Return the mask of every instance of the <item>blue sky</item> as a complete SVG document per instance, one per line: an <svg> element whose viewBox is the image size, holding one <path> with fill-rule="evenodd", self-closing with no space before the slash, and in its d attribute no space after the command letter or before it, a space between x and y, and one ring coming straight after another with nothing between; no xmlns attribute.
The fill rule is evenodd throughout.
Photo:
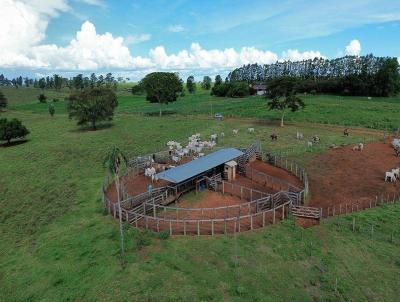
<svg viewBox="0 0 400 302"><path fill-rule="evenodd" d="M0 33L0 69L7 73L24 71L28 73L43 74L55 72L64 73L113 71L134 78L139 78L147 72L155 70L175 70L185 74L192 73L197 75L223 73L246 63L270 63L283 59L297 60L320 56L332 58L349 54L361 55L371 53L380 56L400 57L400 1L390 0L334 0L314 1L306 0L260 1L210 0L196 1L167 1L161 0L149 1L63 0L0 0L3 16L0 10L0 28L6 28L5 33ZM21 35L15 35L15 27L20 28Z"/></svg>

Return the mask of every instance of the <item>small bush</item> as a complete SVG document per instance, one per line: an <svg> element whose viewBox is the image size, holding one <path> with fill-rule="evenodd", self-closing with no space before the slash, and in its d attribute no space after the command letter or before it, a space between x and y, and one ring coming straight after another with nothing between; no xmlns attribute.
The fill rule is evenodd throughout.
<svg viewBox="0 0 400 302"><path fill-rule="evenodd" d="M49 106L48 110L50 115L53 116L55 112L55 108L53 104L49 104Z"/></svg>
<svg viewBox="0 0 400 302"><path fill-rule="evenodd" d="M167 240L170 236L169 232L165 231L162 231L158 233L158 236L160 240Z"/></svg>
<svg viewBox="0 0 400 302"><path fill-rule="evenodd" d="M59 101L57 98L54 98L53 101L55 103Z"/></svg>
<svg viewBox="0 0 400 302"><path fill-rule="evenodd" d="M39 102L42 103L46 103L47 102L47 98L44 94L40 94L38 97Z"/></svg>

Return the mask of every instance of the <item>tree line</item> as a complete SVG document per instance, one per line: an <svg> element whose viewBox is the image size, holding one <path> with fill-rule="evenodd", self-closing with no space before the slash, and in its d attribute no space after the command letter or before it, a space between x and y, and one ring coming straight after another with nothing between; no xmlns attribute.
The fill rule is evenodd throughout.
<svg viewBox="0 0 400 302"><path fill-rule="evenodd" d="M56 74L49 76L36 79L21 76L11 79L6 78L3 74L0 74L0 86L13 86L17 88L20 87L32 87L44 90L45 89L53 89L58 91L64 88L75 89L81 89L99 87L104 87L116 89L117 88L117 84L126 80L129 81L129 78L125 78L119 77L115 78L112 73L108 73L104 76L93 73L89 76L85 76L82 74L77 74L76 76L69 78L64 77L60 75Z"/></svg>
<svg viewBox="0 0 400 302"><path fill-rule="evenodd" d="M286 61L263 65L253 64L245 65L230 72L226 80L230 83L240 81L250 83L259 82L263 82L267 83L276 78L292 78L296 79L298 92L319 93L326 93L348 95L373 96L388 96L397 95L400 91L400 86L399 63L397 58L385 57L376 57L372 55L364 56L347 56L330 60L322 58L316 58L312 60L305 60L297 62Z"/></svg>

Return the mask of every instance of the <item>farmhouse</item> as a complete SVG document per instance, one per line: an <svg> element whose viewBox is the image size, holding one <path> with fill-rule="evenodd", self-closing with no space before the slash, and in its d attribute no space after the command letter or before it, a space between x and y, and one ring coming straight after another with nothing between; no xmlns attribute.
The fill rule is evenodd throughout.
<svg viewBox="0 0 400 302"><path fill-rule="evenodd" d="M267 88L265 84L253 84L252 87L255 91L256 90L257 95L265 95L266 93L266 88Z"/></svg>

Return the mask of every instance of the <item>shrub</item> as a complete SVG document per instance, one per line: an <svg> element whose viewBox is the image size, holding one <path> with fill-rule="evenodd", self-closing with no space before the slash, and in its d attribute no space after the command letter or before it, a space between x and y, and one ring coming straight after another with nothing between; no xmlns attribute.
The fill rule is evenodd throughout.
<svg viewBox="0 0 400 302"><path fill-rule="evenodd" d="M170 236L169 232L165 231L162 231L158 233L158 236L160 240L165 240L169 238Z"/></svg>
<svg viewBox="0 0 400 302"><path fill-rule="evenodd" d="M215 84L211 90L211 95L214 95L218 97L223 97L227 96L227 94L229 90L229 84L225 83L221 83L221 84L216 85Z"/></svg>
<svg viewBox="0 0 400 302"><path fill-rule="evenodd" d="M54 98L53 101L55 103L59 101L57 98Z"/></svg>
<svg viewBox="0 0 400 302"><path fill-rule="evenodd" d="M55 108L53 104L49 104L49 109L48 107L49 113L52 117L53 116L55 112Z"/></svg>
<svg viewBox="0 0 400 302"><path fill-rule="evenodd" d="M7 99L1 91L0 92L0 110L5 109L7 107L7 103L8 103Z"/></svg>
<svg viewBox="0 0 400 302"><path fill-rule="evenodd" d="M39 102L42 103L46 103L47 98L44 94L40 94L38 97Z"/></svg>
<svg viewBox="0 0 400 302"><path fill-rule="evenodd" d="M249 86L246 82L234 82L229 85L230 86L227 95L230 97L244 97L250 95Z"/></svg>

